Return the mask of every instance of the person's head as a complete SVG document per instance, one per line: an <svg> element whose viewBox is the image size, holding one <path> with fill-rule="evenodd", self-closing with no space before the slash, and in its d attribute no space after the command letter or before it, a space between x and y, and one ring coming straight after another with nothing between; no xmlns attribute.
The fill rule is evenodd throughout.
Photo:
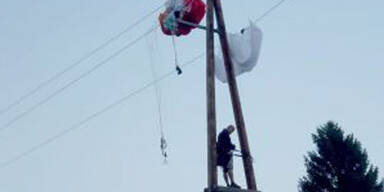
<svg viewBox="0 0 384 192"><path fill-rule="evenodd" d="M235 127L233 125L229 125L226 129L229 133L230 134L234 132L235 131Z"/></svg>

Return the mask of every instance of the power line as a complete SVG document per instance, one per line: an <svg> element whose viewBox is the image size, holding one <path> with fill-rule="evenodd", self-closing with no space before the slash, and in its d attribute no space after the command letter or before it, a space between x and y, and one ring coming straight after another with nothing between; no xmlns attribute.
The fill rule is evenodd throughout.
<svg viewBox="0 0 384 192"><path fill-rule="evenodd" d="M25 94L15 101L0 111L0 115L2 115L6 113L23 102L23 101L27 99L31 96L35 94L40 90L51 83L52 82L58 79L68 72L75 68L75 67L79 65L113 42L115 41L125 34L133 29L142 22L147 19L163 7L163 5L161 5L142 17L136 21L119 33L109 39L97 47L95 48L75 62L64 69L43 82L33 89Z"/></svg>
<svg viewBox="0 0 384 192"><path fill-rule="evenodd" d="M67 134L77 129L82 127L83 125L105 113L113 109L119 105L125 102L136 95L140 93L153 86L159 82L164 80L174 74L174 70L172 70L172 71L165 74L140 88L136 90L116 101L107 106L99 111L94 113L86 118L82 120L70 127L49 138L38 144L34 146L28 150L23 152L11 159L1 164L1 168L4 168L10 165L32 153L45 146L53 142ZM202 53L200 54L184 64L182 66L186 67L187 66L193 63L205 55Z"/></svg>
<svg viewBox="0 0 384 192"><path fill-rule="evenodd" d="M138 42L157 28L157 26L154 26L149 30L117 51L109 57L99 63L91 68L91 69L82 74L75 79L71 81L61 88L57 90L36 104L26 110L0 127L0 131L2 131L7 128L14 124L17 121L21 119L38 108L52 99L61 93L81 80L86 77L111 60Z"/></svg>
<svg viewBox="0 0 384 192"><path fill-rule="evenodd" d="M272 12L284 3L286 0L282 0L280 1L273 6L265 12L259 17L255 20L255 24L256 23L262 20Z"/></svg>

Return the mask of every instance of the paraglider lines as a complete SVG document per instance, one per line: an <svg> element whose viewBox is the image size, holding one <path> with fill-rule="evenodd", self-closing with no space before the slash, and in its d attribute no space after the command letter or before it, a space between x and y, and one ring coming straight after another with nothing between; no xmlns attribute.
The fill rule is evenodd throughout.
<svg viewBox="0 0 384 192"><path fill-rule="evenodd" d="M41 148L52 143L58 139L77 129L81 128L84 125L90 121L115 108L121 104L149 88L153 86L159 82L164 80L174 74L174 70L167 73L152 81L148 83L142 87L114 102L99 111L94 113L70 127L45 140L29 149L23 152L11 159L5 162L1 163L0 167L3 168L7 167L21 159L27 156ZM203 57L204 53L200 54L181 66L185 67L194 63L199 59Z"/></svg>

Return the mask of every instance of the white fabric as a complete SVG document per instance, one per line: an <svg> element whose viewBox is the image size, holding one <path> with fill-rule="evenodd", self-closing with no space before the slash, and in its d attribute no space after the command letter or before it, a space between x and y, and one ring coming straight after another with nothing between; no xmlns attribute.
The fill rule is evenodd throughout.
<svg viewBox="0 0 384 192"><path fill-rule="evenodd" d="M167 2L166 0L165 6L169 13L170 12L178 11L181 12L190 12L191 10L191 4L190 2L187 6L185 3L185 0L168 0ZM191 2L193 2L192 0Z"/></svg>
<svg viewBox="0 0 384 192"><path fill-rule="evenodd" d="M232 60L233 65L235 74L237 76L252 70L256 64L259 57L260 53L262 38L262 33L261 29L256 26L253 22L250 22L250 26L246 28L240 33L232 34L228 34L228 41L230 48L230 53ZM223 55L220 48L220 51L216 51L215 58L215 72L216 78L218 78L221 82L225 83L227 82L225 66L224 65Z"/></svg>
<svg viewBox="0 0 384 192"><path fill-rule="evenodd" d="M167 0L165 4L166 8L174 10L181 11L184 7L184 0Z"/></svg>

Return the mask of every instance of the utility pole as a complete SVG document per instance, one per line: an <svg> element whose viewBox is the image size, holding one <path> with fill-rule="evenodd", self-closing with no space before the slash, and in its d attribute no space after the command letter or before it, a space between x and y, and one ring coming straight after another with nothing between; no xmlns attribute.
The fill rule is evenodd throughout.
<svg viewBox="0 0 384 192"><path fill-rule="evenodd" d="M207 102L207 139L208 173L208 191L212 191L218 184L217 173L217 168L216 164L217 160L216 147L216 115L215 92L215 80L214 73L215 69L214 60L214 15L213 0L207 0L206 33L206 64L207 62L206 71L206 80Z"/></svg>
<svg viewBox="0 0 384 192"><path fill-rule="evenodd" d="M232 61L230 55L230 49L227 37L223 12L220 0L214 0L214 5L216 17L218 28L220 32L220 42L222 50L227 77L228 84L230 92L235 119L241 148L242 156L244 167L246 179L248 189L257 191L255 176L252 161L252 157L250 151L245 125L244 118L242 112L241 104L238 89L233 67Z"/></svg>

